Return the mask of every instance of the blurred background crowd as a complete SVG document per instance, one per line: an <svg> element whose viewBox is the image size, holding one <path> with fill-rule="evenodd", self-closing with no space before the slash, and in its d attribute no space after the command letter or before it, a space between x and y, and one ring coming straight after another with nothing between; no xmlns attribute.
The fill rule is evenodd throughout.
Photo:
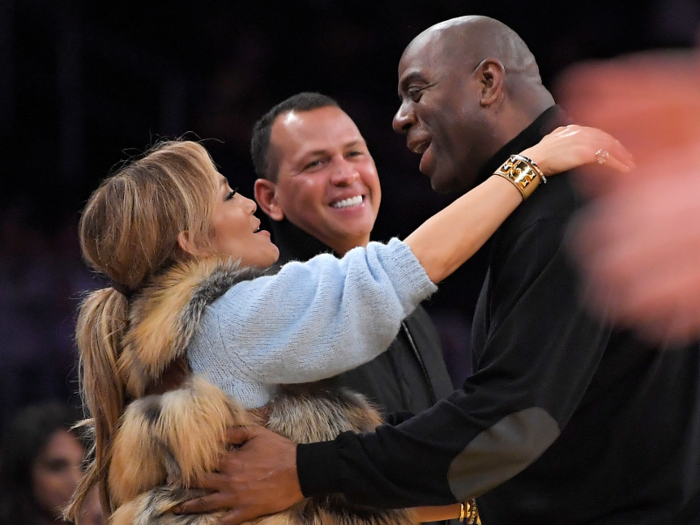
<svg viewBox="0 0 700 525"><path fill-rule="evenodd" d="M405 140L391 131L391 119L397 107L396 69L403 48L419 32L438 21L465 14L483 14L502 20L521 35L538 59L544 83L556 92L557 78L568 67L581 61L654 48L688 48L698 43L700 0L632 0L575 2L492 0L359 0L352 2L317 0L234 2L220 0L104 3L81 0L0 0L0 141L2 145L0 217L0 431L25 406L52 399L78 406L76 354L73 341L75 310L83 292L99 285L80 260L76 229L80 211L90 192L115 164L163 137L187 136L204 139L222 173L244 194L251 197L254 176L249 154L250 131L255 120L276 103L299 91L319 91L335 97L362 130L377 164L383 188L383 201L374 235L379 241L406 234L452 198L434 194L417 167L418 159L405 148ZM476 257L449 280L460 285L447 285L426 306L438 326L453 381L457 384L469 371L468 347L470 318L483 277L484 257Z"/></svg>

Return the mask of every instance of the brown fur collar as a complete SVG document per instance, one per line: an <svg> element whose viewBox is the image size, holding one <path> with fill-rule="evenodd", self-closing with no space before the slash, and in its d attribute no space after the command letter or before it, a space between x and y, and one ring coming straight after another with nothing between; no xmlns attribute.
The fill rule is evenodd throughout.
<svg viewBox="0 0 700 525"><path fill-rule="evenodd" d="M154 278L132 301L129 318L129 327L123 341L123 351L119 359L119 372L128 394L133 400L143 396L148 385L158 380L169 363L182 356L199 323L205 308L237 283L261 275L261 270L240 267L237 261L217 259L191 261L179 264Z"/></svg>

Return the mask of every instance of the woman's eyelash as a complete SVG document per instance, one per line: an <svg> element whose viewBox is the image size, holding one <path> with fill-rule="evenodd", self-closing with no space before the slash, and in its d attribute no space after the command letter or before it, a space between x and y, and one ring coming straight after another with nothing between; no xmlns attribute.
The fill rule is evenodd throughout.
<svg viewBox="0 0 700 525"><path fill-rule="evenodd" d="M237 188L235 189L233 189L225 198L225 200L229 200L233 198L237 192Z"/></svg>

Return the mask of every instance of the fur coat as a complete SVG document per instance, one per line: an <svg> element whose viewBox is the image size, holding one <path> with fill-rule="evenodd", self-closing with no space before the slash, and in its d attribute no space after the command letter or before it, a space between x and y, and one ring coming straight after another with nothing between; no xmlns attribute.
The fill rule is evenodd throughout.
<svg viewBox="0 0 700 525"><path fill-rule="evenodd" d="M178 265L154 279L131 303L129 325L123 341L124 348L118 364L120 376L126 387L126 397L131 400L125 411L114 439L108 481L110 496L115 510L109 522L113 525L169 525L173 524L206 525L217 523L224 512L178 517L169 511L174 505L203 493L190 487L196 484L203 474L216 469L221 455L226 451L225 436L228 427L258 423L259 419L202 377L189 374L186 380L175 388L159 395L146 395L148 387L161 379L164 371L175 361L184 358L189 340L196 331L205 308L238 282L255 277L253 271L241 269L233 262L210 260ZM343 431L370 431L381 422L380 416L361 395L345 390L326 389L321 383L286 387L267 407L269 415L264 423L268 428L300 443L332 439ZM351 505L339 494L325 497L306 499L282 513L257 520L260 525L406 525L414 523L412 512L404 510L378 510Z"/></svg>

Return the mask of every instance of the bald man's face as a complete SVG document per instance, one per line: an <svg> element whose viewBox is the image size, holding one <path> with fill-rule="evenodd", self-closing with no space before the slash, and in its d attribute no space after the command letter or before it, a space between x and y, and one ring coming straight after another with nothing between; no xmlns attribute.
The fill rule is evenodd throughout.
<svg viewBox="0 0 700 525"><path fill-rule="evenodd" d="M442 193L456 190L463 191L470 189L474 184L478 170L487 160L494 140L489 130L484 109L479 105L481 85L472 73L480 61L480 57L469 63L469 59L459 59L444 52L444 43L437 32L427 32L420 35L405 50L399 65L399 94L402 101L392 123L396 132L407 134L407 145L410 150L422 155L419 170L430 177L433 190Z"/></svg>

